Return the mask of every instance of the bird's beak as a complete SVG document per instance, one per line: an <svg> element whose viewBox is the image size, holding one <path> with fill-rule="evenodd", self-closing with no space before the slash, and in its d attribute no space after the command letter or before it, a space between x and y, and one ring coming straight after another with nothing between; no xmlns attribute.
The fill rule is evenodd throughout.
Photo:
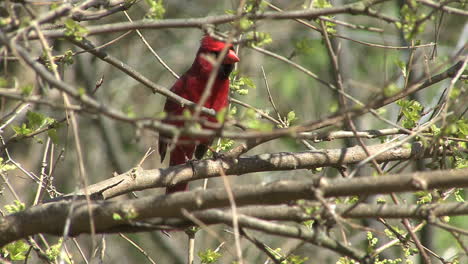
<svg viewBox="0 0 468 264"><path fill-rule="evenodd" d="M236 54L234 50L230 49L226 55L224 60L223 63L224 64L233 64L240 61L239 57Z"/></svg>

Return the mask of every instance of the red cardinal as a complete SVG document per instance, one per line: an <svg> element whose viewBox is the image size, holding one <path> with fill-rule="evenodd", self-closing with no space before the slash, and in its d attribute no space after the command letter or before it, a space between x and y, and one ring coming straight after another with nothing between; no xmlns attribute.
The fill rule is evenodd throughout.
<svg viewBox="0 0 468 264"><path fill-rule="evenodd" d="M193 102L198 103L203 93L206 86L213 67L207 56L218 56L227 44L221 41L216 40L206 34L201 41L201 45L197 53L194 61L190 69L172 86L171 91L180 96ZM227 53L223 60L212 88L210 95L204 104L204 107L213 109L217 112L228 106L229 82L229 76L233 69L235 64L239 59L234 50L232 45L229 44ZM207 151L210 142L206 140L198 140L191 138L181 137L180 141L194 140L193 144L187 143L176 144L170 154L170 166L182 164L192 159L193 154L196 159L201 159ZM169 119L177 116L181 116L185 108L174 102L167 100L164 109L167 114ZM186 191L188 187L187 183L180 183L168 188L167 186L166 193L171 193L179 191ZM168 139L164 140L159 139L159 153L161 157L161 162L164 158L167 150ZM183 127L184 121L175 121L165 120L164 122L178 126ZM215 117L201 115L211 122L217 122Z"/></svg>

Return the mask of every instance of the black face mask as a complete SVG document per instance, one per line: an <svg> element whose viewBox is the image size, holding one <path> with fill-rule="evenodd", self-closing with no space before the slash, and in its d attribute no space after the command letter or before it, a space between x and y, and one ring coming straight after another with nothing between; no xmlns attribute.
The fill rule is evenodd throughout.
<svg viewBox="0 0 468 264"><path fill-rule="evenodd" d="M227 79L234 68L234 64L221 64L219 70L218 74L218 78L223 79Z"/></svg>
<svg viewBox="0 0 468 264"><path fill-rule="evenodd" d="M218 72L218 76L216 76L220 79L227 79L233 70L234 68L234 64L221 64L219 69ZM211 52L211 54L213 54L217 59L219 56L220 52Z"/></svg>

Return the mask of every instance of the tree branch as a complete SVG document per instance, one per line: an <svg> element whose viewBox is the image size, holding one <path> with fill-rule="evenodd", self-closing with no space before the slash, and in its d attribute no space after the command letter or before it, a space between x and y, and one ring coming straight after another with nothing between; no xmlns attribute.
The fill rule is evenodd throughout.
<svg viewBox="0 0 468 264"><path fill-rule="evenodd" d="M15 240L39 233L62 235L67 217L70 221L70 235L76 235L90 232L89 219L89 212L91 210L97 233L104 233L112 231L121 231L120 227L136 226L140 221L156 217L182 217L181 209L193 211L229 206L229 199L223 187L206 190L199 190L175 193L170 195L154 195L136 199L119 201L93 201L89 204L83 199L78 199L74 202L66 201L52 202L29 208L24 211L10 215L0 219L0 247ZM316 191L321 192L324 197L367 195L396 192L402 192L440 188L464 187L468 186L468 169L457 170L435 171L418 173L382 176L376 177L372 176L349 179L341 179L335 180L321 179L319 183L314 182L280 181L264 185L248 185L233 188L237 206L254 205L269 205L287 203L294 200L303 199L314 200ZM70 214L70 208L73 202L73 210Z"/></svg>
<svg viewBox="0 0 468 264"><path fill-rule="evenodd" d="M348 148L300 152L295 153L287 152L241 157L237 159L232 159L218 160L208 159L162 169L145 170L139 167L134 168L127 172L88 187L89 193L96 199L107 199L133 191L141 190L149 188L164 187L190 181L220 176L220 171L224 170L227 175L239 175L256 172L275 171L281 171L303 169L308 169L329 166L339 166L358 163L367 158L367 154L359 146ZM397 147L377 156L375 159L378 162L413 159L420 159L434 155L436 151L424 148L421 142L416 142L410 147ZM391 146L393 144L378 144L367 147L371 155L377 152L383 147ZM84 194L80 190L79 195Z"/></svg>
<svg viewBox="0 0 468 264"><path fill-rule="evenodd" d="M202 28L208 25L216 25L230 23L238 20L242 18L246 18L252 20L263 20L268 19L272 20L299 19L314 19L323 16L340 14L363 15L372 16L390 23L394 23L399 20L379 13L369 8L378 2L384 2L389 0L377 1L359 2L341 6L327 8L315 9L296 10L280 12L267 12L251 14L209 16L201 18L177 19L167 19L154 21L146 20L142 20L130 22L122 22L111 24L92 26L87 27L88 35L104 34L108 33L140 29L150 29L181 28ZM59 38L66 37L65 30L45 30L44 35L49 38ZM32 32L28 35L28 39L36 39L38 35ZM67 14L65 11L63 15Z"/></svg>

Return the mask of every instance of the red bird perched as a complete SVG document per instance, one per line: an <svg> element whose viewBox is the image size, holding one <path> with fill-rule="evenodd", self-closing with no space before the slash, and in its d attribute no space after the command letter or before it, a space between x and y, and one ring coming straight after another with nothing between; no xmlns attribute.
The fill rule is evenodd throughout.
<svg viewBox="0 0 468 264"><path fill-rule="evenodd" d="M201 41L201 45L197 53L194 61L190 69L178 79L171 89L171 91L180 96L195 103L198 103L204 91L213 68L212 64L207 56L213 56L218 57L222 50L228 45L228 50L220 66L209 96L203 106L207 108L213 109L217 112L228 106L229 84L229 76L233 69L235 64L239 59L234 50L232 45L214 39L206 34ZM180 141L194 140L193 144L189 143L176 144L170 154L170 166L182 164L192 159L194 153L196 159L201 159L207 151L210 142L206 140L198 140L189 138L181 137ZM164 111L168 114L168 118L163 122L181 127L184 127L184 122L180 121L168 120L168 119L181 116L185 108L174 102L167 100L165 104ZM186 191L188 187L187 183L180 183L166 189L166 193L171 193L179 191ZM164 158L167 150L167 139L159 141L159 153L161 157L161 162ZM211 122L217 122L215 117L201 115Z"/></svg>

